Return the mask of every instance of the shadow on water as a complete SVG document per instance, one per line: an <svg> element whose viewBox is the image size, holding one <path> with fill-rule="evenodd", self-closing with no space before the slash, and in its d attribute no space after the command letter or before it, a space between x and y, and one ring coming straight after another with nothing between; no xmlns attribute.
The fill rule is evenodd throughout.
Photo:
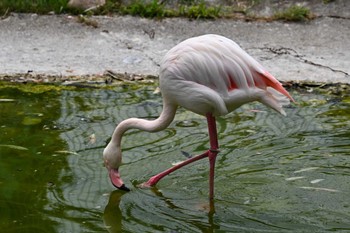
<svg viewBox="0 0 350 233"><path fill-rule="evenodd" d="M124 216L121 205L122 197L127 193L119 190L115 190L110 194L108 202L104 210L103 218L106 229L111 233L128 232L127 227L123 228L123 221L130 221L138 222L143 220L135 219L132 215L128 216ZM213 232L217 229L220 229L220 226L214 224L214 212L209 212L209 206L204 203L202 207L203 209L203 214L207 214L208 219L207 223L202 225L200 224L197 225L198 229L204 232ZM178 209L181 211L180 207L175 205L170 198L165 197L160 190L154 187L149 190L159 199L162 200L164 205L171 209Z"/></svg>
<svg viewBox="0 0 350 233"><path fill-rule="evenodd" d="M180 109L173 123L164 131L152 134L135 130L127 132L123 141L123 165L120 169L128 186L134 185L131 192L113 191L102 163L102 152L117 123L129 117L156 118L161 110L161 96L154 92L156 84L128 84L109 89L97 89L61 88L53 86L1 84L0 92L0 228L5 232L293 232L297 231L346 232L350 230L350 187L349 183L350 169L350 98L348 93L333 94L300 90L290 90L300 106L291 106L286 109L288 117L283 117L270 111L260 104L248 105L225 117L218 119L219 142L221 146L216 168L216 182L215 213L210 212L208 201L208 161L203 160L187 166L165 178L156 187L149 189L137 189L137 184L144 182L151 176L190 156L203 152L208 147L206 121L201 117Z"/></svg>
<svg viewBox="0 0 350 233"><path fill-rule="evenodd" d="M120 205L121 199L125 192L117 190L111 193L109 199L108 203L105 208L104 211L103 217L104 223L108 232L113 233L123 232L122 231L122 221L123 217L122 212L119 205Z"/></svg>

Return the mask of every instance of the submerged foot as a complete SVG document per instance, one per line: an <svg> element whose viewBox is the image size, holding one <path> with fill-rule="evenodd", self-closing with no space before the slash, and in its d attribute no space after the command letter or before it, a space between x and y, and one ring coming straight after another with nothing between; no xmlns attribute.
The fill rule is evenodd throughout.
<svg viewBox="0 0 350 233"><path fill-rule="evenodd" d="M140 188L151 188L151 187L156 185L156 184L160 179L162 177L159 173L158 175L156 175L152 177L146 182L143 183L137 186Z"/></svg>
<svg viewBox="0 0 350 233"><path fill-rule="evenodd" d="M143 188L144 189L153 187L147 182L143 182L145 183L142 183L136 186L139 188Z"/></svg>

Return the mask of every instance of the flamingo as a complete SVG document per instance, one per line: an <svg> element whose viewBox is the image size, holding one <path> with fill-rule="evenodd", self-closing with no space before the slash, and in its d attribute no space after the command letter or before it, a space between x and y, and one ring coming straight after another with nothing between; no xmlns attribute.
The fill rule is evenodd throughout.
<svg viewBox="0 0 350 233"><path fill-rule="evenodd" d="M115 187L122 190L129 191L122 180L120 175L119 168L122 162L121 140L124 133L129 129L137 129L152 132L156 132L167 128L174 118L178 105L195 113L206 117L207 121L210 146L208 150L201 154L186 160L154 176L140 186L149 187L156 185L160 179L186 165L204 158L209 158L209 199L214 200L214 173L215 163L219 148L216 124L216 117L226 115L246 103L257 101L275 110L285 116L286 114L282 107L294 100L287 91L283 88L282 84L269 73L264 68L233 41L220 35L209 34L190 38L180 43L168 51L160 63L159 85L163 100L163 108L159 117L154 120L149 120L134 118L127 119L118 124L113 133L111 140L103 151L104 163L109 173L110 180Z"/></svg>

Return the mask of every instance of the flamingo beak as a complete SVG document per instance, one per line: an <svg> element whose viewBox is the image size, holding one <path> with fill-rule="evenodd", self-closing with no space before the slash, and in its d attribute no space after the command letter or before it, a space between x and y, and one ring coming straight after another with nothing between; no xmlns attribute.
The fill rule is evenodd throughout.
<svg viewBox="0 0 350 233"><path fill-rule="evenodd" d="M121 178L118 169L110 169L109 172L109 176L112 183L115 187L121 190L126 191L130 191L130 189L126 187Z"/></svg>

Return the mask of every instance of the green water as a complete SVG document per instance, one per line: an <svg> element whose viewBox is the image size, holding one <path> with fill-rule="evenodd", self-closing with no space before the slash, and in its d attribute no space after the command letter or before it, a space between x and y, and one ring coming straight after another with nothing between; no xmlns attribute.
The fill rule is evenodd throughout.
<svg viewBox="0 0 350 233"><path fill-rule="evenodd" d="M0 232L7 232L179 232L350 232L350 98L348 93L337 95L318 94L314 92L290 90L299 105L286 108L287 117L283 117L257 103L245 106L218 121L219 141L222 148L217 160L216 181L215 214L208 214L208 162L204 160L184 168L163 179L154 189L137 189L138 184L175 163L186 158L181 151L193 155L201 153L208 148L206 122L204 118L181 109L169 128L159 133L149 133L132 130L126 134L123 143L124 164L120 169L125 182L133 190L128 193L116 191L110 183L102 163L102 151L118 122L128 117L156 118L161 110L161 96L154 93L155 85L122 85L111 90L92 88L61 90L56 87L21 85L0 87Z"/></svg>

